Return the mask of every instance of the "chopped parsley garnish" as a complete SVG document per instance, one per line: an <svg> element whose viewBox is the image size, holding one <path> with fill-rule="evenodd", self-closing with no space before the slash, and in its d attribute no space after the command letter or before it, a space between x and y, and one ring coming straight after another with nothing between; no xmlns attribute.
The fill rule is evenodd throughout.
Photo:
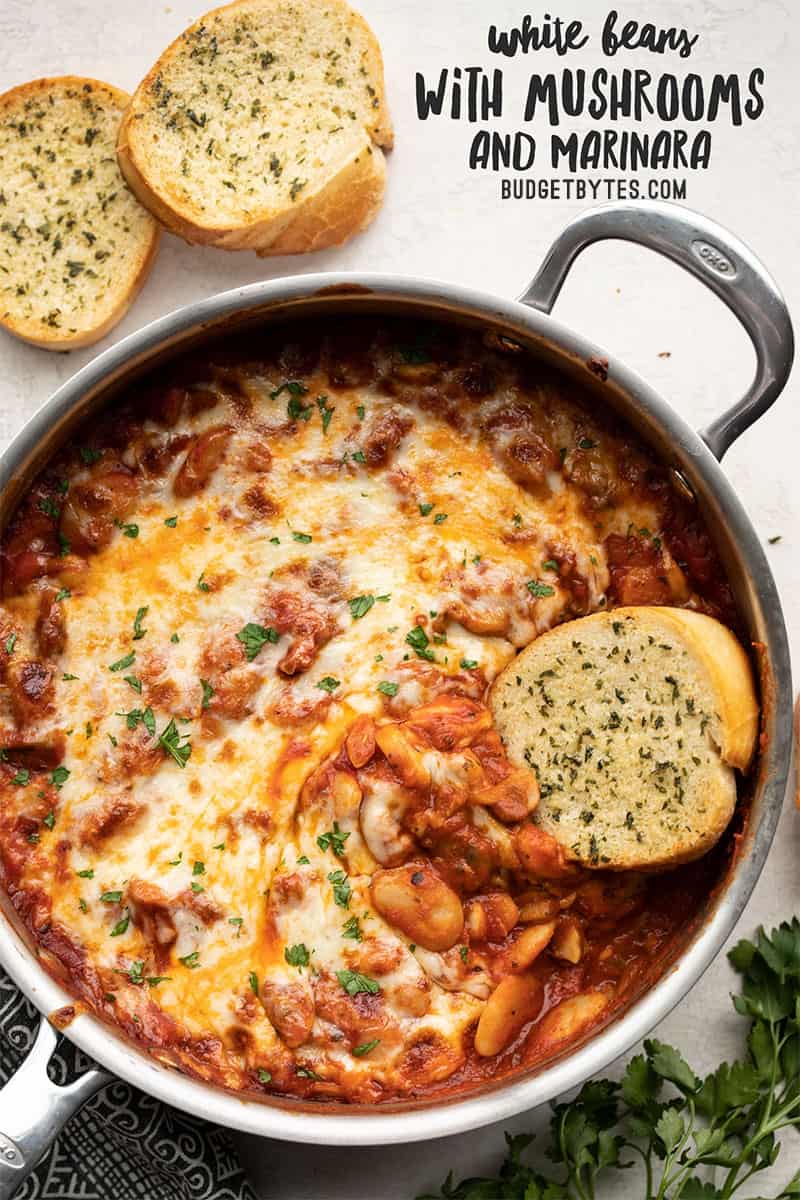
<svg viewBox="0 0 800 1200"><path fill-rule="evenodd" d="M378 994L381 989L377 981L356 971L346 969L335 972L342 987L351 997L361 993Z"/></svg>
<svg viewBox="0 0 800 1200"><path fill-rule="evenodd" d="M277 387L274 391L270 392L270 399L277 399L284 391L288 392L290 396L297 398L307 394L308 388L300 381L293 380L286 381Z"/></svg>
<svg viewBox="0 0 800 1200"><path fill-rule="evenodd" d="M61 509L50 497L45 497L40 499L37 506L40 511L54 520L57 520L60 516Z"/></svg>
<svg viewBox="0 0 800 1200"><path fill-rule="evenodd" d="M163 982L172 979L168 976L150 976L145 980L150 988L154 988Z"/></svg>
<svg viewBox="0 0 800 1200"><path fill-rule="evenodd" d="M301 968L309 965L310 957L309 951L304 943L300 943L284 949L284 955L286 962L291 965Z"/></svg>
<svg viewBox="0 0 800 1200"><path fill-rule="evenodd" d="M114 672L125 670L132 665L136 657L135 651L131 651L125 656L109 666L109 671Z"/></svg>
<svg viewBox="0 0 800 1200"><path fill-rule="evenodd" d="M211 699L215 695L215 690L211 684L207 680L201 679L202 692L201 709L207 709Z"/></svg>
<svg viewBox="0 0 800 1200"><path fill-rule="evenodd" d="M462 669L469 670L476 668L478 664L477 660L470 660L463 657L460 661L460 666Z"/></svg>
<svg viewBox="0 0 800 1200"><path fill-rule="evenodd" d="M439 525L445 522L448 517L448 513L437 513L434 519L434 524Z"/></svg>
<svg viewBox="0 0 800 1200"><path fill-rule="evenodd" d="M193 864L192 873L194 876L201 875L205 874L205 863L199 860L195 860Z"/></svg>
<svg viewBox="0 0 800 1200"><path fill-rule="evenodd" d="M51 782L55 787L60 789L69 777L71 772L66 767L60 766L55 768L51 774Z"/></svg>
<svg viewBox="0 0 800 1200"><path fill-rule="evenodd" d="M151 737L155 735L156 726L155 719L152 709L149 705L145 710L138 709L133 709L126 713L119 713L116 715L125 716L127 727L132 730L136 729L139 723L142 723Z"/></svg>
<svg viewBox="0 0 800 1200"><path fill-rule="evenodd" d="M423 503L418 505L421 516L428 516L432 511L434 507L433 503Z"/></svg>
<svg viewBox="0 0 800 1200"><path fill-rule="evenodd" d="M55 598L55 602L57 603L62 601L67 598L71 598L71 592L69 588L63 587L57 592Z"/></svg>
<svg viewBox="0 0 800 1200"><path fill-rule="evenodd" d="M267 1070L263 1068L259 1068L257 1071L257 1075L260 1082L265 1083L271 1082L272 1078L271 1073Z"/></svg>
<svg viewBox="0 0 800 1200"><path fill-rule="evenodd" d="M139 526L134 523L125 523L118 519L116 519L114 523L122 532L124 536L133 539L137 538L139 534Z"/></svg>
<svg viewBox="0 0 800 1200"><path fill-rule="evenodd" d="M466 963L468 958L469 951L467 945L462 945L459 949L459 954L461 958L462 962Z"/></svg>
<svg viewBox="0 0 800 1200"><path fill-rule="evenodd" d="M100 902L107 903L119 903L122 897L122 892L118 889L113 891L108 891L101 894L99 898Z"/></svg>
<svg viewBox="0 0 800 1200"><path fill-rule="evenodd" d="M124 680L136 693L141 694L142 690L142 682L135 676L129 675L123 677Z"/></svg>
<svg viewBox="0 0 800 1200"><path fill-rule="evenodd" d="M330 848L336 856L343 857L345 850L345 842L350 837L350 832L342 832L337 821L333 821L333 829L322 834L317 839L317 844L322 851L326 851Z"/></svg>
<svg viewBox="0 0 800 1200"><path fill-rule="evenodd" d="M301 855L297 860L297 865L309 865L310 861L306 855Z"/></svg>
<svg viewBox="0 0 800 1200"><path fill-rule="evenodd" d="M555 589L551 586L540 582L536 580L529 580L526 585L531 594L536 597L548 597L555 595Z"/></svg>
<svg viewBox="0 0 800 1200"><path fill-rule="evenodd" d="M587 450L598 447L598 442L590 438L582 438L578 444L580 450Z"/></svg>
<svg viewBox="0 0 800 1200"><path fill-rule="evenodd" d="M205 572L203 571L199 577L197 581L197 589L205 593L210 592L211 586L204 580L204 576Z"/></svg>
<svg viewBox="0 0 800 1200"><path fill-rule="evenodd" d="M25 768L20 768L12 778L11 783L18 786L27 786L30 780L30 771Z"/></svg>
<svg viewBox="0 0 800 1200"><path fill-rule="evenodd" d="M166 519L165 518L164 525L170 528L175 528L177 524L178 519L177 515L176 515Z"/></svg>
<svg viewBox="0 0 800 1200"><path fill-rule="evenodd" d="M378 683L377 688L378 692L390 697L397 695L399 688L399 684L388 680L384 680Z"/></svg>
<svg viewBox="0 0 800 1200"><path fill-rule="evenodd" d="M86 901L81 897L78 901L79 910L85 913L88 911L88 906Z"/></svg>
<svg viewBox="0 0 800 1200"><path fill-rule="evenodd" d="M335 903L339 906L346 909L348 908L351 895L351 886L347 876L343 870L338 870L328 874L328 880L332 884Z"/></svg>
<svg viewBox="0 0 800 1200"><path fill-rule="evenodd" d="M326 676L316 684L317 688L331 694L340 686L340 681L331 676Z"/></svg>
<svg viewBox="0 0 800 1200"><path fill-rule="evenodd" d="M224 851L226 848L226 843L223 841L212 846L213 850Z"/></svg>
<svg viewBox="0 0 800 1200"><path fill-rule="evenodd" d="M170 642L174 644L178 644L180 640L178 633L173 633L170 638Z"/></svg>
<svg viewBox="0 0 800 1200"><path fill-rule="evenodd" d="M359 449L358 451L354 452L351 456L352 461L362 464L366 464L366 459L365 455L363 451Z"/></svg>
<svg viewBox="0 0 800 1200"><path fill-rule="evenodd" d="M189 969L195 969L199 967L199 951L194 951L187 955L179 958L180 962Z"/></svg>
<svg viewBox="0 0 800 1200"><path fill-rule="evenodd" d="M62 681L78 681L79 677L75 675L67 673L62 673Z"/></svg>
<svg viewBox="0 0 800 1200"><path fill-rule="evenodd" d="M243 917L233 917L228 919L228 924L236 928L237 932L237 938L241 935L241 931L243 923Z"/></svg>
<svg viewBox="0 0 800 1200"><path fill-rule="evenodd" d="M42 822L48 829L52 830L54 827L56 819L55 814L52 810L43 818Z"/></svg>
<svg viewBox="0 0 800 1200"><path fill-rule="evenodd" d="M312 406L303 404L299 397L292 395L289 399L287 405L287 414L290 420L294 421L301 420L306 422L310 420L313 410Z"/></svg>
<svg viewBox="0 0 800 1200"><path fill-rule="evenodd" d="M363 941L363 937L359 922L359 918L353 914L345 923L342 928L342 937L346 939L353 940L359 942Z"/></svg>
<svg viewBox="0 0 800 1200"><path fill-rule="evenodd" d="M90 465L99 460L102 455L100 451L86 447L81 447L79 450L79 454L82 461L85 465Z"/></svg>
<svg viewBox="0 0 800 1200"><path fill-rule="evenodd" d="M542 569L557 572L559 571L558 563L553 560L548 560L542 563Z"/></svg>
<svg viewBox="0 0 800 1200"><path fill-rule="evenodd" d="M362 1057L366 1055L380 1043L380 1039L375 1038L352 1049L352 1054L357 1057Z"/></svg>
<svg viewBox="0 0 800 1200"><path fill-rule="evenodd" d="M313 540L312 535L302 532L296 531L292 531L292 536L294 541L304 544L311 543Z"/></svg>
<svg viewBox="0 0 800 1200"><path fill-rule="evenodd" d="M310 1068L299 1066L296 1069L296 1076L315 1081L321 1081L322 1077Z"/></svg>
<svg viewBox="0 0 800 1200"><path fill-rule="evenodd" d="M171 719L167 726L159 736L158 741L165 753L173 758L182 770L191 755L191 745L187 739L181 744L182 735L177 728L174 719Z"/></svg>
<svg viewBox="0 0 800 1200"><path fill-rule="evenodd" d="M16 644L18 635L14 632L9 635L5 643L5 653L10 656L13 652Z"/></svg>
<svg viewBox="0 0 800 1200"><path fill-rule="evenodd" d="M406 636L405 640L407 644L411 646L419 658L429 661L435 661L433 652L429 648L429 640L425 631L421 626L415 626Z"/></svg>
<svg viewBox="0 0 800 1200"><path fill-rule="evenodd" d="M328 399L327 395L323 394L317 397L316 403L320 413L321 417L323 434L326 434L332 417L335 411L335 407L329 407L327 403Z"/></svg>
<svg viewBox="0 0 800 1200"><path fill-rule="evenodd" d="M266 627L253 623L247 623L236 635L237 639L241 642L244 647L247 660L252 662L266 643L276 644L279 638L277 631L271 627Z"/></svg>
<svg viewBox="0 0 800 1200"><path fill-rule="evenodd" d="M129 914L126 910L125 914L121 919L113 928L110 932L110 937L117 937L122 935L127 931L129 924Z"/></svg>
<svg viewBox="0 0 800 1200"><path fill-rule="evenodd" d="M250 987L254 995L259 996L259 984L257 975L255 971L251 971L249 974L249 981Z"/></svg>
<svg viewBox="0 0 800 1200"><path fill-rule="evenodd" d="M60 548L59 553L59 557L64 558L71 552L71 543L59 529L58 534L57 533Z"/></svg>
<svg viewBox="0 0 800 1200"><path fill-rule="evenodd" d="M90 868L77 871L77 876L81 878L90 879L94 878L94 870Z"/></svg>
<svg viewBox="0 0 800 1200"><path fill-rule="evenodd" d="M375 602L375 597L371 594L363 594L348 600L348 606L354 621L363 617L371 610Z"/></svg>
<svg viewBox="0 0 800 1200"><path fill-rule="evenodd" d="M127 972L130 982L137 985L141 985L143 982L143 972L144 964L143 960L135 960Z"/></svg>
<svg viewBox="0 0 800 1200"><path fill-rule="evenodd" d="M139 640L145 636L147 630L143 628L141 622L147 614L149 610L149 606L142 606L137 611L133 625L133 640Z"/></svg>

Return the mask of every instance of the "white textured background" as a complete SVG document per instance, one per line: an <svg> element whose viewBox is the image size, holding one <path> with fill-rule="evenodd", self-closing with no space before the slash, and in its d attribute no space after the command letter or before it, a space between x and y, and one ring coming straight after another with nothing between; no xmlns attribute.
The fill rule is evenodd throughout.
<svg viewBox="0 0 800 1200"><path fill-rule="evenodd" d="M511 25L526 9L514 0L359 0L383 45L390 102L397 134L385 207L370 231L341 249L299 259L259 260L252 255L197 250L168 237L144 291L120 326L98 348L55 356L0 336L0 450L56 386L111 340L182 304L243 282L295 272L346 269L376 269L440 277L510 296L520 293L559 227L585 203L500 201L498 179L466 170L469 126L442 119L417 122L414 105L414 72L435 73L441 65L504 65L510 100L505 127L515 129L528 73L570 64L590 69L602 60L595 44L566 60L545 53L501 60L485 48L488 24ZM689 62L630 51L605 66L711 73L765 68L765 114L735 130L722 119L714 126L712 168L689 178L687 203L733 229L760 255L777 278L795 315L800 311L797 64L800 60L800 11L787 0L629 0L622 15L686 28L701 36ZM700 427L739 396L748 381L754 359L745 337L723 306L677 268L639 249L611 242L591 250L577 265L557 305L558 316L637 368L692 424ZM203 11L193 0L0 0L0 90L45 74L75 73L98 77L132 90L164 46ZM410 1147L351 1151L305 1148L241 1137L241 1150L262 1196L287 1200L406 1200L439 1182L451 1165L460 1175L496 1166L503 1143L501 1126L452 1139ZM800 648L800 565L797 554L800 501L798 383L796 378L771 412L731 450L724 465L763 539L780 534L781 543L767 548L783 599L796 662ZM709 1069L738 1050L742 1022L731 1014L728 996L734 978L722 956L659 1030L659 1036L680 1045L698 1069ZM764 876L741 922L739 935L800 910L800 824L789 802ZM595 35L607 8L593 0L550 5L566 17L580 17ZM771 1181L785 1180L800 1164L800 1137L787 1146ZM510 1123L516 1130L543 1126L547 1114L539 1111ZM613 1184L613 1196L635 1198L642 1189L626 1178Z"/></svg>

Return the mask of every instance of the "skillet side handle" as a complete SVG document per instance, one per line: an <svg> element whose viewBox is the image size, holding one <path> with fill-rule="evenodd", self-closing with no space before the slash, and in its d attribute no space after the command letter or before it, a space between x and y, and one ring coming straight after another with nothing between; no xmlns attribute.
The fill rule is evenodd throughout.
<svg viewBox="0 0 800 1200"><path fill-rule="evenodd" d="M61 1087L50 1081L47 1072L47 1064L58 1043L58 1035L46 1020L42 1019L34 1045L21 1066L0 1091L0 1200L10 1200L49 1148L64 1125L96 1091L114 1078L100 1069L91 1069L69 1085Z"/></svg>
<svg viewBox="0 0 800 1200"><path fill-rule="evenodd" d="M598 206L578 216L566 226L549 250L539 270L519 301L549 314L576 257L591 244L605 239L619 239L638 243L660 253L688 271L719 296L739 320L752 341L756 355L756 374L744 397L699 433L715 457L720 460L732 443L777 400L789 377L794 353L793 331L786 304L775 282L752 252L737 238L715 222L675 204L621 202Z"/></svg>

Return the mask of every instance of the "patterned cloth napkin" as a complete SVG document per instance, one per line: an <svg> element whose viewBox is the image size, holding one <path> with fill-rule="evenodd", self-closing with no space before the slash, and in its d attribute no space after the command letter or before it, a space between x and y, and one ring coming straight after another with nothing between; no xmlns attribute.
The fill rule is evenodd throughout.
<svg viewBox="0 0 800 1200"><path fill-rule="evenodd" d="M16 1193L14 1200L256 1200L225 1131L166 1106L118 1080L102 1090L67 1124L52 1149ZM4 1083L25 1058L38 1030L40 1015L0 970L0 1084ZM50 1063L50 1076L58 1084L66 1083L92 1065L92 1061L63 1037Z"/></svg>

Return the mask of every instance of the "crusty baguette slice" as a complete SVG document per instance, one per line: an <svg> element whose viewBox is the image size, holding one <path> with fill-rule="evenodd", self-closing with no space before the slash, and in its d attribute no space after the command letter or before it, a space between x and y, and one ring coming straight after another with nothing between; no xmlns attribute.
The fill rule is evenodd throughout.
<svg viewBox="0 0 800 1200"><path fill-rule="evenodd" d="M736 801L735 767L745 771L755 750L759 712L750 665L742 646L727 628L708 616L673 607L627 607L569 622L547 632L525 648L494 682L490 701L495 723L513 762L529 766L537 776L542 799L534 819L557 839L571 857L590 867L645 870L671 866L700 857L716 843L732 817Z"/></svg>
<svg viewBox="0 0 800 1200"><path fill-rule="evenodd" d="M262 255L300 253L339 244L371 222L381 204L385 186L385 161L382 149L392 145L392 129L386 105L381 50L369 26L342 0L241 0L203 16L165 51L137 89L120 129L118 152L120 166L134 192L164 225L189 242L215 245L228 250L251 249Z"/></svg>
<svg viewBox="0 0 800 1200"><path fill-rule="evenodd" d="M19 86L0 96L0 323L16 336L47 349L62 350L88 345L99 339L120 320L143 283L154 258L159 240L158 225L127 188L116 163L115 148L121 114L129 100L128 94L98 80L69 76L41 79Z"/></svg>

